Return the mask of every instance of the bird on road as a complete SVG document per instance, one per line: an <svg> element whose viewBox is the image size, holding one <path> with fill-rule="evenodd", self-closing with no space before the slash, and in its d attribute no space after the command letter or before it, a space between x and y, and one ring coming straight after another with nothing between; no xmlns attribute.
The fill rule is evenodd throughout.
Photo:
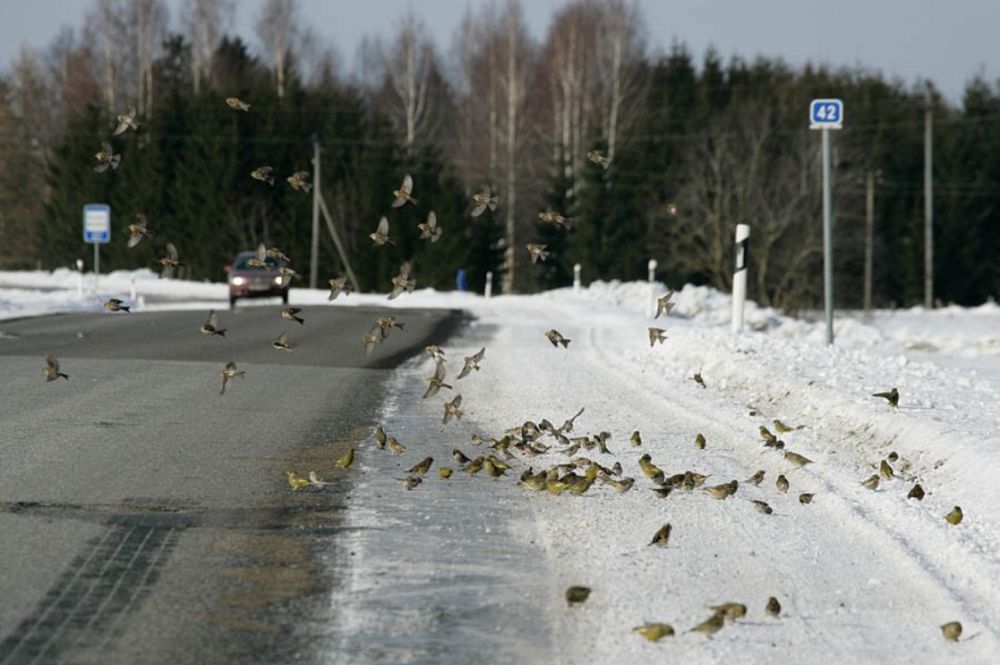
<svg viewBox="0 0 1000 665"><path fill-rule="evenodd" d="M273 186L275 181L274 170L272 166L262 166L253 170L250 174L253 179L266 183Z"/></svg>
<svg viewBox="0 0 1000 665"><path fill-rule="evenodd" d="M301 325L304 325L304 319L297 316L302 310L301 308L286 306L280 311L281 318L295 321Z"/></svg>
<svg viewBox="0 0 1000 665"><path fill-rule="evenodd" d="M241 378L245 376L245 371L238 370L235 361L230 361L218 375L223 379L223 383L220 395L225 394L230 381L238 377Z"/></svg>
<svg viewBox="0 0 1000 665"><path fill-rule="evenodd" d="M272 347L276 349L290 352L294 350L297 345L288 342L288 332L283 330L279 335L272 343Z"/></svg>
<svg viewBox="0 0 1000 665"><path fill-rule="evenodd" d="M103 304L105 308L112 312L123 312L130 313L130 307L125 305L121 299L111 298Z"/></svg>
<svg viewBox="0 0 1000 665"><path fill-rule="evenodd" d="M466 357L464 359L464 364L463 368L456 378L461 379L468 375L473 370L480 371L479 364L483 359L485 352L485 348L481 348L477 353L472 356Z"/></svg>
<svg viewBox="0 0 1000 665"><path fill-rule="evenodd" d="M462 401L461 395L456 395L450 402L446 402L443 406L444 410L444 414L442 422L443 424L447 424L452 417L460 419L463 413L460 409Z"/></svg>
<svg viewBox="0 0 1000 665"><path fill-rule="evenodd" d="M473 194L472 200L473 202L473 208L470 214L473 217L478 217L488 208L491 212L496 210L498 203L498 198L492 195L490 187L486 185L479 193Z"/></svg>
<svg viewBox="0 0 1000 665"><path fill-rule="evenodd" d="M351 288L348 283L348 278L345 276L328 280L330 291L328 298L328 301L334 301L342 292L345 296L350 294Z"/></svg>
<svg viewBox="0 0 1000 665"><path fill-rule="evenodd" d="M890 405L894 408L898 407L899 395L897 388L893 387L890 391L875 393L872 396L886 399Z"/></svg>
<svg viewBox="0 0 1000 665"><path fill-rule="evenodd" d="M566 349L572 340L564 338L559 332L554 329L550 329L544 333L546 337L554 347L558 348L559 343Z"/></svg>
<svg viewBox="0 0 1000 665"><path fill-rule="evenodd" d="M218 327L216 314L214 310L210 310L208 317L205 322L204 321L200 327L200 332L206 335L219 336L224 337L227 329L219 329Z"/></svg>
<svg viewBox="0 0 1000 665"><path fill-rule="evenodd" d="M58 378L69 379L68 375L60 371L60 366L58 361L54 356L50 355L45 358L45 365L43 368L43 374L48 382L57 380Z"/></svg>
<svg viewBox="0 0 1000 665"><path fill-rule="evenodd" d="M129 240L127 244L128 248L134 248L144 238L152 239L154 233L148 229L146 217L140 213L135 214L135 222L128 225Z"/></svg>
<svg viewBox="0 0 1000 665"><path fill-rule="evenodd" d="M321 480L315 471L310 470L308 476L309 484L314 487L318 489L322 489L331 483Z"/></svg>
<svg viewBox="0 0 1000 665"><path fill-rule="evenodd" d="M293 471L289 470L287 473L288 482L294 492L310 484L309 480L300 476Z"/></svg>
<svg viewBox="0 0 1000 665"><path fill-rule="evenodd" d="M335 462L335 466L345 470L350 467L354 460L355 449L353 447L347 449L343 455Z"/></svg>
<svg viewBox="0 0 1000 665"><path fill-rule="evenodd" d="M417 224L418 228L421 231L420 240L429 240L433 243L437 241L441 236L442 230L438 225L435 213L432 211L428 213L426 222Z"/></svg>
<svg viewBox="0 0 1000 665"><path fill-rule="evenodd" d="M410 175L406 173L399 189L393 191L393 197L392 208L398 208L408 203L416 205L417 201L411 196L413 188L413 182Z"/></svg>
<svg viewBox="0 0 1000 665"><path fill-rule="evenodd" d="M390 451L395 454L401 454L406 451L406 446L400 442L394 437L390 436L387 441L387 445Z"/></svg>

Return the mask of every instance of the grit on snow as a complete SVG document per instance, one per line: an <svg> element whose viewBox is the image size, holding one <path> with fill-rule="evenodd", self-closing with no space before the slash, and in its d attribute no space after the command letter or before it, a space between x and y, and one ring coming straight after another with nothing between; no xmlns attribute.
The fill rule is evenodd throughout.
<svg viewBox="0 0 1000 665"><path fill-rule="evenodd" d="M648 311L651 294L663 295L663 285L596 283L580 291L564 289L536 295L491 298L425 290L388 302L384 296L351 294L328 305L325 292L293 288L291 303L303 306L461 307L475 316L472 326L445 345L451 391L422 401L423 380L434 371L430 358L417 358L399 372L384 417L387 423L440 420L442 403L460 392L465 418L436 428L438 441L411 442L407 456L377 458L370 441L359 448L358 510L347 517L361 527L351 547L363 553L379 538L417 539L415 533L373 533L381 524L401 524L391 501L363 501L372 489L413 506L454 491L448 510L469 513L462 538L494 543L469 552L497 572L497 601L516 607L522 586L541 585L542 643L515 648L524 616L496 628L503 651L524 657L546 650L556 662L645 662L658 657L690 662L767 662L994 663L1000 648L1000 310L997 306L876 312L872 318L838 313L836 346L822 344L822 326L748 304L746 333L729 333L729 296L707 288L688 286L676 294L673 314L654 321ZM623 496L598 483L584 496L536 494L515 484L530 463L536 471L569 459L556 453L528 459L518 456L508 476L497 480L457 472L451 481L431 476L410 493L396 479L426 454L451 467L451 449L482 455L469 441L470 433L496 437L527 420L561 422L585 406L572 435L612 432L609 455L585 452L606 467L618 461L636 486ZM0 274L0 315L8 317L68 310L98 310L106 297L130 298L133 280L145 307L226 307L226 286L157 280L151 273L119 273L104 278L97 294L78 295L75 272ZM392 561L357 556L344 597L336 599L355 633L398 638L399 656L420 661L423 655L404 638L424 625L412 610L389 618L364 608L375 601L370 572ZM710 476L707 484L740 481L736 496L718 501L699 491L658 498L636 462L644 452L669 475L690 469ZM800 470L763 444L757 429L777 418L800 429L781 435L787 448L815 461ZM747 604L748 614L709 638L689 630L710 616L708 606L730 601ZM677 634L649 644L631 629L654 620L672 624ZM872 491L860 485L894 451L896 476ZM455 382L461 359L486 346L482 370ZM562 594L571 584L592 587L591 597L580 607L567 608ZM965 628L959 643L945 642L938 626L957 619ZM667 548L649 547L654 532L666 521L674 528ZM896 386L901 396L898 410L870 395ZM552 327L572 341L567 349L553 348L542 334ZM407 562L414 575L435 576L433 561ZM666 343L650 348L647 326L665 328ZM763 612L770 595L784 608L777 619ZM966 518L954 527L943 518L957 504ZM915 481L928 492L922 502L906 498ZM760 514L749 499L766 500L774 513ZM766 476L758 488L743 482L760 469ZM774 488L778 473L791 482L786 495ZM453 531L430 529L428 537L458 537ZM628 445L633 430L642 433L641 449ZM802 492L816 495L808 506L797 501ZM447 520L446 510L425 516L426 520ZM698 432L707 440L704 450L693 445ZM698 371L705 388L690 379ZM542 560L524 560L530 550Z"/></svg>

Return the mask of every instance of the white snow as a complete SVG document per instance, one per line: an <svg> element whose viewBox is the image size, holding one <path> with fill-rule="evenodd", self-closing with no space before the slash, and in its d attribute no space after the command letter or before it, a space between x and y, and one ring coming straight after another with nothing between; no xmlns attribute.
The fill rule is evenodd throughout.
<svg viewBox="0 0 1000 665"><path fill-rule="evenodd" d="M431 375L431 360L420 357L400 370L387 421L419 422L441 434L393 462L405 469L427 454L450 466L450 451L457 446L473 457L485 449L468 446L470 431L497 436L528 419L560 423L585 405L572 435L611 431L611 455L580 451L608 467L618 460L636 485L622 496L597 483L582 497L529 492L514 483L529 463L537 470L569 459L558 453L518 461L500 481L460 473L450 482L431 474L409 494L377 458L368 443L357 464L366 497L354 518L359 528L378 528L379 514L403 500L411 509L460 480L464 511L508 512L506 538L540 551L545 616L555 662L647 662L651 659L732 663L923 662L996 663L1000 646L1000 306L880 311L867 320L859 313L837 313L835 346L822 344L823 323L798 320L748 302L744 334L729 333L729 297L706 287L687 286L675 295L675 312L656 321L648 316L650 285L611 282L529 296L493 297L421 290L388 302L383 295L342 295L332 306L441 307L468 309L477 320L446 345L449 378L463 398L464 420L440 426L441 405L453 392L421 401L422 378ZM128 295L131 274L112 275L103 282L100 296L76 297L75 272L57 273L0 273L0 316L99 308L107 294ZM657 498L636 463L644 451L669 475L690 469L710 475L709 484L740 480L737 496L719 502L698 491ZM217 307L226 297L224 285L188 283L137 278L138 293ZM799 470L762 445L757 429L776 418L803 428L781 436L789 448L815 461ZM749 615L709 638L688 630L711 615L706 606L728 601L746 603ZM859 485L894 450L897 476L873 492ZM678 634L650 644L630 631L647 620L671 623ZM462 357L486 346L482 371L454 382ZM573 583L594 588L582 607L567 608L561 594ZM326 305L326 292L294 288L291 301L311 306ZM674 527L668 548L648 547L652 533L665 521ZM958 644L944 641L938 626L956 619L966 629ZM898 411L870 394L896 386L902 394ZM542 334L553 327L572 340L568 349L554 349ZM358 593L378 571L357 569L349 579ZM650 349L646 326L666 328L667 342ZM378 607L355 604L351 621L371 620ZM767 617L762 608L773 594L784 608L779 619ZM966 515L960 526L948 525L943 516L958 504ZM922 503L905 497L916 480L928 491ZM788 475L792 489L784 496L773 486L777 473ZM767 474L760 488L742 482L760 468ZM749 498L767 500L775 514L757 513ZM642 431L642 450L629 447L629 434ZM447 518L427 508L424 525ZM799 505L799 492L816 493L811 505ZM709 442L704 451L692 445L699 431ZM700 371L708 387L702 389L689 377ZM413 522L396 518L392 528L397 532ZM441 524L407 536L439 533ZM427 562L407 561L428 575ZM352 535L351 546L361 552L365 544Z"/></svg>

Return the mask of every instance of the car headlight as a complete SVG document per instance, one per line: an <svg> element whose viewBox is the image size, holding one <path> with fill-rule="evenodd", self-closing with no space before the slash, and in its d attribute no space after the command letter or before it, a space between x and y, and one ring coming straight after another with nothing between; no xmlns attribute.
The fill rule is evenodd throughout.
<svg viewBox="0 0 1000 665"><path fill-rule="evenodd" d="M232 284L235 286L241 286L247 283L247 278L240 276L234 276L232 279Z"/></svg>
<svg viewBox="0 0 1000 665"><path fill-rule="evenodd" d="M279 286L283 284L283 278L280 276L276 276L273 281L275 285L279 285Z"/></svg>

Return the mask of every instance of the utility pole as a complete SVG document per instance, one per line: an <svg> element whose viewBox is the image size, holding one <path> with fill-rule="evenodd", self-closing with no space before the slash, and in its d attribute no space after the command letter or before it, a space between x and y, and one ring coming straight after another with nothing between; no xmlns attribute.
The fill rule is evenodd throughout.
<svg viewBox="0 0 1000 665"><path fill-rule="evenodd" d="M317 138L314 134L313 139L314 154L313 159L313 202L311 246L309 280L309 287L313 289L317 288L318 276L319 226L320 204L320 146Z"/></svg>
<svg viewBox="0 0 1000 665"><path fill-rule="evenodd" d="M924 210L925 221L924 226L924 267L925 271L924 286L924 306L928 309L933 308L933 192L932 173L933 169L932 122L932 107L933 99L931 83L927 81L925 95L925 127Z"/></svg>
<svg viewBox="0 0 1000 665"><path fill-rule="evenodd" d="M874 205L875 172L870 170L866 174L866 204L864 265L864 286L863 305L865 316L869 316L872 303L873 244Z"/></svg>

